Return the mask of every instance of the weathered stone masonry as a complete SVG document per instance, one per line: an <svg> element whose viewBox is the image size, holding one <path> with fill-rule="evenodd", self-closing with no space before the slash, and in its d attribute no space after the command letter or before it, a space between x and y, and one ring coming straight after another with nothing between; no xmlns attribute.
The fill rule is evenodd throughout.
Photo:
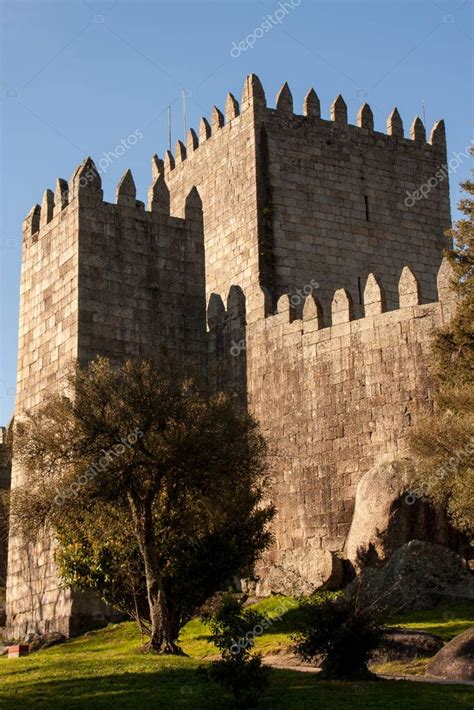
<svg viewBox="0 0 474 710"><path fill-rule="evenodd" d="M285 295L280 298L276 314L245 328L245 319L225 314L210 333L223 357L237 342L246 352L249 404L262 424L276 458L276 482L273 499L279 512L274 524L276 544L259 571L265 577L268 565L278 561L283 551L300 549L343 551L352 518L356 485L364 473L374 466L406 457L408 452L406 436L410 427L429 400L429 390L425 366L429 352L431 331L450 320L456 304L448 284L452 273L444 261L438 275L439 302L420 305L419 286L408 266L403 270L399 285L399 309L385 312L383 291L373 274L369 275L363 294L365 317L354 320L350 297L345 289L336 290L324 328L322 312L312 295L307 297L301 319L291 320L290 299Z"/></svg>
<svg viewBox="0 0 474 710"><path fill-rule="evenodd" d="M388 135L374 131L371 110L366 104L359 113L357 126L347 125L347 110L341 96L331 105L331 121L321 119L319 101L313 90L305 98L303 115L295 115L288 85L282 86L275 109L268 108L260 82L253 74L246 80L241 106L229 93L224 115L214 107L210 123L202 119L198 135L191 129L186 147L179 141L174 154L152 160L153 178L146 209L138 199L130 171L119 184L116 205L103 202L100 179L90 158L78 167L69 184L61 180L28 215L24 227L16 417L40 404L47 392L61 386L60 372L72 358L86 362L100 353L118 361L126 358L169 354L219 387L236 387L258 417L275 453L276 543L265 564L276 562L285 550L313 548L342 551L351 520L355 487L362 474L377 463L393 460L406 452L406 433L429 396L424 370L431 329L449 319L453 308L446 264L436 281L446 243L443 233L450 223L447 179L408 209L404 197L427 181L447 159L443 122L437 123L427 144L423 125L417 118L407 140L397 111L388 118ZM8 624L13 634L57 628L68 633L107 616L103 606L69 591L60 591L52 557L54 544L50 539L26 555L20 539L10 540L7 604ZM14 486L21 482L21 471L14 465Z"/></svg>
<svg viewBox="0 0 474 710"><path fill-rule="evenodd" d="M63 386L61 373L73 359L86 362L98 355L106 356L117 362L126 357L151 357L164 352L176 362L185 359L191 371L203 373L205 362L205 320L204 251L201 202L196 190L191 191L185 203L185 219L170 217L166 186L158 175L150 192L148 211L135 198L133 179L127 172L119 186L116 205L103 203L99 177L91 160L86 160L75 172L70 182L58 181L53 205L52 192L46 192L41 207L35 206L25 221L21 292L16 414L18 421L26 409L35 409L50 390ZM47 535L34 548L12 535L9 548L7 600L9 630L13 637L29 632L58 630L66 634L74 633L85 625L101 621L109 613L104 605L86 596L59 589L54 563L54 541ZM21 472L14 460L12 486L21 482Z"/></svg>

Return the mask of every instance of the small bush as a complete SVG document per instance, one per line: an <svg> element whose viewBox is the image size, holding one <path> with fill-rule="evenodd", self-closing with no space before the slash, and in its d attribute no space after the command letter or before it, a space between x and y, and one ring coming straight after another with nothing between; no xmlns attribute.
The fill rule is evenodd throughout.
<svg viewBox="0 0 474 710"><path fill-rule="evenodd" d="M356 601L345 598L341 592L323 592L315 594L302 604L305 612L302 631L294 637L295 642L294 649L297 654L306 661L312 662L321 658L322 676L326 678L356 680L374 678L367 667L371 652L377 645L383 631L377 611L371 608L359 608Z"/></svg>
<svg viewBox="0 0 474 710"><path fill-rule="evenodd" d="M251 708L257 705L259 696L263 691L268 681L268 669L262 665L261 654L251 654L254 643L254 638L262 633L269 625L268 619L252 609L244 609L242 600L231 594L227 594L223 598L219 608L212 616L205 617L209 624L212 632L212 640L221 652L221 660L213 662L207 672L208 677L220 684L233 693L237 708Z"/></svg>

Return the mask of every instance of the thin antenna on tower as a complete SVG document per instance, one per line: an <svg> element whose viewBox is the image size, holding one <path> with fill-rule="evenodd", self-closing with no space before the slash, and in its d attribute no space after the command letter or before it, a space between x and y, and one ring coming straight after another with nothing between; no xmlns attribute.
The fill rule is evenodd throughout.
<svg viewBox="0 0 474 710"><path fill-rule="evenodd" d="M186 89L182 89L182 99L183 121L183 141L186 146L187 123L186 110Z"/></svg>
<svg viewBox="0 0 474 710"><path fill-rule="evenodd" d="M171 105L169 105L168 108L168 149L171 153L172 143L172 132L171 111Z"/></svg>

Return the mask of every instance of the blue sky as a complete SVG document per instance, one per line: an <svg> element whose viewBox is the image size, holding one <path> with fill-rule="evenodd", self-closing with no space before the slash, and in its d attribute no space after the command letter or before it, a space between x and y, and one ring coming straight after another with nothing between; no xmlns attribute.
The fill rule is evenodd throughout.
<svg viewBox="0 0 474 710"><path fill-rule="evenodd" d="M360 0L216 1L207 2L102 0L4 1L0 4L2 41L1 131L2 145L0 249L1 297L0 422L6 424L13 411L15 382L21 233L22 219L47 187L53 188L57 177L69 178L74 168L89 153L97 162L124 141L129 146L123 155L112 159L103 176L105 199L113 201L117 182L128 167L132 168L140 200L145 198L150 179L150 159L153 152L162 155L167 146L167 105L172 104L173 142L182 136L181 94L186 89L188 126L197 127L201 115L209 116L213 103L223 109L226 93L231 90L239 99L245 76L252 71L261 77L270 107L281 84L287 79L293 93L296 112L301 112L303 96L312 85L321 99L323 117L329 117L329 104L341 92L348 105L350 122L354 122L359 105L368 100L374 112L376 129L384 131L386 117L397 104L407 130L415 114L425 115L428 131L438 118L446 119L449 157L464 150L472 139L472 0L380 0L373 2ZM453 209L459 196L458 182L469 174L466 160L451 178ZM144 136L130 147L128 137L138 132ZM272 28L259 38L263 22ZM239 52L234 48L243 42L246 49Z"/></svg>

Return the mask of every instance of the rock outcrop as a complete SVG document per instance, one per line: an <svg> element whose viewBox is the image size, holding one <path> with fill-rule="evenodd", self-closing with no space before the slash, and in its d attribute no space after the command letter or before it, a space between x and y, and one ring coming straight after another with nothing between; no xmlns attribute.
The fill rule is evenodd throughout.
<svg viewBox="0 0 474 710"><path fill-rule="evenodd" d="M303 547L282 553L278 562L271 567L268 572L257 584L255 591L257 596L266 596L270 594L282 594L294 596L308 595L318 589L326 589L330 590L342 588L344 574L342 562L340 558L331 552L310 544Z"/></svg>
<svg viewBox="0 0 474 710"><path fill-rule="evenodd" d="M474 681L474 627L472 627L453 639L442 648L432 659L428 664L426 670L426 674L439 678L454 680L465 680Z"/></svg>
<svg viewBox="0 0 474 710"><path fill-rule="evenodd" d="M391 612L429 609L441 603L461 603L474 601L474 577L457 554L445 547L418 540L414 540L398 549L383 567L367 568L347 588L347 594L354 597L357 593L358 602L364 605L374 605Z"/></svg>
<svg viewBox="0 0 474 710"><path fill-rule="evenodd" d="M445 511L434 507L426 500L408 496L408 491L403 470L403 464L394 462L374 466L362 477L357 485L353 518L345 546L345 554L347 558L357 570L380 563L390 558L396 549L414 539L423 540L458 549L462 542L460 534L455 531L449 523Z"/></svg>

